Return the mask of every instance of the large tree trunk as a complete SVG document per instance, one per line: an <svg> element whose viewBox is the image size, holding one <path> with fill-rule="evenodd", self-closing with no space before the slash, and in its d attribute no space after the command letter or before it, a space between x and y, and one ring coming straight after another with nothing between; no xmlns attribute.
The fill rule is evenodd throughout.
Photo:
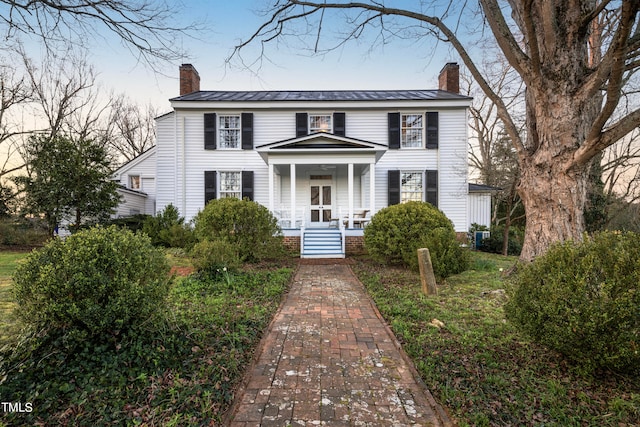
<svg viewBox="0 0 640 427"><path fill-rule="evenodd" d="M543 169L534 165L528 165L521 169L521 179L519 187L519 193L525 206L526 218L526 227L524 241L520 259L524 261L531 261L537 256L543 254L552 243L570 240L581 240L584 229L583 209L585 205L587 176L585 172L572 170L567 172L554 167Z"/></svg>
<svg viewBox="0 0 640 427"><path fill-rule="evenodd" d="M521 261L532 261L536 257L546 252L551 244L569 240L580 241L585 230L584 211L586 200L588 177L588 165L576 165L573 161L574 154L584 140L599 110L601 100L597 97L586 99L577 99L571 92L571 86L552 85L547 82L546 87L537 87L543 94L538 93L534 98L527 92L527 154L520 162L521 175L518 191L525 207L526 217L526 225L523 248L520 257Z"/></svg>

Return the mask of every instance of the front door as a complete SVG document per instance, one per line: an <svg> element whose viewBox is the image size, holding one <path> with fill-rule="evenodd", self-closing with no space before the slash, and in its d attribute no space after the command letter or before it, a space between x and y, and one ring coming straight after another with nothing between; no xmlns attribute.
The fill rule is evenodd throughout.
<svg viewBox="0 0 640 427"><path fill-rule="evenodd" d="M333 181L331 175L311 175L310 180L310 219L311 227L328 227L333 216L332 217L333 188Z"/></svg>

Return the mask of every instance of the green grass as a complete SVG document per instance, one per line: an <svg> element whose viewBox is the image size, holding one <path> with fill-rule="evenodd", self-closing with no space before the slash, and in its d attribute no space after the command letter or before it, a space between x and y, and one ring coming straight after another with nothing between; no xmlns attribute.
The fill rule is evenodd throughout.
<svg viewBox="0 0 640 427"><path fill-rule="evenodd" d="M28 252L4 251L0 251L0 347L12 341L16 336L20 328L19 324L14 314L15 303L12 293L12 275L19 261L27 256Z"/></svg>
<svg viewBox="0 0 640 427"><path fill-rule="evenodd" d="M560 356L530 341L506 321L502 307L505 301L503 272L514 265L516 258L473 252L472 269L450 278L441 286L437 296L422 296L419 275L406 270L380 266L362 257L352 268L364 283L406 351L413 360L427 386L438 400L462 426L526 425L563 426L640 426L640 377L632 378L605 372L595 377L582 376ZM433 318L443 322L445 326L440 328L432 325Z"/></svg>
<svg viewBox="0 0 640 427"><path fill-rule="evenodd" d="M0 426L27 425L219 425L233 401L234 395L261 337L288 287L293 271L291 262L286 261L277 265L263 264L225 275L208 276L196 274L186 277L176 277L169 298L169 308L159 320L131 333L106 337L102 342L74 342L72 347L67 338L32 335L22 344L0 354L0 395L5 402L32 402L32 413L0 413ZM169 256L182 267L189 265L180 253Z"/></svg>

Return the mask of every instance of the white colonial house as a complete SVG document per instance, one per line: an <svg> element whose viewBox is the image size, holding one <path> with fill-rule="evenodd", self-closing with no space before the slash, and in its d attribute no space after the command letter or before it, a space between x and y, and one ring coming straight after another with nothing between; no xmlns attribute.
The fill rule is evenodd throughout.
<svg viewBox="0 0 640 427"><path fill-rule="evenodd" d="M180 66L180 96L170 100L174 111L157 118L157 145L119 169L114 177L121 183L124 200L118 214L155 213L172 203L189 221L211 200L223 197L249 198L267 207L278 218L287 243L300 247L302 257L328 256L339 257L362 244L363 229L377 211L387 206L411 200L427 201L438 207L453 222L456 232L466 233L472 222L482 223L490 210L489 190L476 187L471 192L467 177L468 115L471 98L458 94L459 70L457 64L449 63L441 71L438 90L261 91L201 91L199 74L191 64Z"/></svg>

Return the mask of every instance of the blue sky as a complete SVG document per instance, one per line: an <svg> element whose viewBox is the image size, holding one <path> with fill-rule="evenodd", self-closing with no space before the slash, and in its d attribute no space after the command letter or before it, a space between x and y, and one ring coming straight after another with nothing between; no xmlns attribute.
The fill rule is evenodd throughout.
<svg viewBox="0 0 640 427"><path fill-rule="evenodd" d="M457 57L447 45L441 45L435 55L431 45L412 42L396 42L369 52L370 45L365 39L361 44L351 43L325 56L311 56L297 52L292 48L273 43L267 46L267 54L273 63L264 63L260 70L252 71L225 66L225 60L238 42L248 38L265 19L256 13L266 2L257 0L183 0L187 6L179 19L183 22L205 19L208 32L199 36L203 40L175 40L189 52L191 57L180 62L192 62L201 76L201 90L354 89L431 89L437 87L437 74L446 62L457 61ZM168 99L178 95L178 63L166 65L160 68L161 74L155 73L136 61L134 57L118 43L114 42L109 46L96 46L89 59L94 65L103 84L117 93L124 92L143 103L151 103L159 108L161 112L170 109ZM246 55L253 58L251 50L247 50ZM329 28L326 35L332 37Z"/></svg>

